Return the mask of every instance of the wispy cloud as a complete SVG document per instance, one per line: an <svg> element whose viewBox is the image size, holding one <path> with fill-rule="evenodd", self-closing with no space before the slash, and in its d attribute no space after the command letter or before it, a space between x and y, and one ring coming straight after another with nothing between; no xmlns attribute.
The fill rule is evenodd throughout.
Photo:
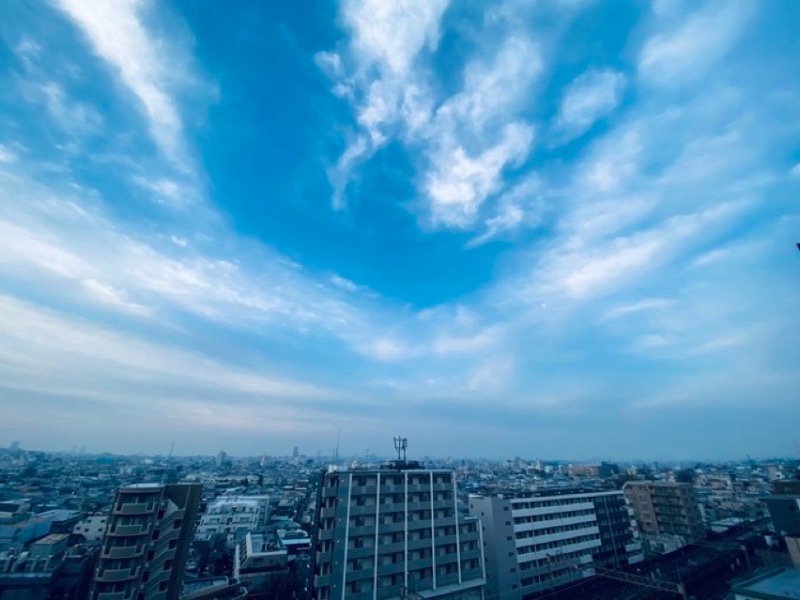
<svg viewBox="0 0 800 600"><path fill-rule="evenodd" d="M746 27L749 16L753 13L753 3L747 2L718 4L710 1L676 24L671 19L664 30L656 33L645 44L639 57L638 68L640 76L649 82L666 86L679 86L698 82L703 75L732 48Z"/></svg>
<svg viewBox="0 0 800 600"><path fill-rule="evenodd" d="M455 94L442 97L430 80L429 67L421 62L421 55L435 50L444 4L427 3L425 10L411 9L404 4L382 3L382 10L372 11L367 3L356 3L343 8L343 18L351 34L350 43L344 51L355 67L349 71L343 68L339 54L323 53L317 61L336 83L334 91L353 102L359 128L329 174L334 190L334 207L344 206L344 192L355 166L393 138L421 154L417 177L419 200L429 226L462 229L475 227L484 201L505 189L504 172L520 165L530 151L534 138L534 126L520 116L533 85L542 72L543 65L538 46L523 33L513 33L500 43L489 57L479 53L463 67L461 87Z"/></svg>
<svg viewBox="0 0 800 600"><path fill-rule="evenodd" d="M620 102L627 78L622 73L610 70L590 70L577 77L569 86L564 94L556 120L555 127L557 134L562 141L568 141L585 133L593 124L613 111Z"/></svg>
<svg viewBox="0 0 800 600"><path fill-rule="evenodd" d="M185 170L188 166L187 149L183 136L184 125L174 92L176 88L187 83L187 77L192 78L186 69L187 57L181 55L183 51L175 41L156 37L141 23L150 4L139 0L121 0L113 2L95 4L74 0L60 0L58 5L82 30L90 42L96 54L110 65L118 74L122 81L141 104L152 137L166 157L174 164Z"/></svg>

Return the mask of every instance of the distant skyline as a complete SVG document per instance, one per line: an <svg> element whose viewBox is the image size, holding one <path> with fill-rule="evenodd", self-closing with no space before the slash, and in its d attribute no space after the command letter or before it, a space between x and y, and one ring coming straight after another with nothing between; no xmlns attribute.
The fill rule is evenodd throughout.
<svg viewBox="0 0 800 600"><path fill-rule="evenodd" d="M56 0L5 3L0 36L0 444L66 451L77 445L120 453L166 454L173 439L180 454L260 455L294 447L330 452L341 428L343 453L391 454L391 436L407 435L414 456L585 457L698 460L797 455L800 438L800 363L796 346L800 336L800 148L800 4L787 0L771 2L601 2L592 0L467 2L453 0L251 3Z"/></svg>

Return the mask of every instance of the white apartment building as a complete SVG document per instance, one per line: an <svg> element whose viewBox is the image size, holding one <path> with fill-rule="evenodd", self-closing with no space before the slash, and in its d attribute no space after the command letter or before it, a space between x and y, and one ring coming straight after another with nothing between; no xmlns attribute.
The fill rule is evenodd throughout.
<svg viewBox="0 0 800 600"><path fill-rule="evenodd" d="M618 568L641 560L641 545L634 537L634 532L622 492L617 491L605 492L573 490L544 490L536 492L520 493L511 497L471 495L469 499L469 513L481 520L486 547L487 599L522 600L553 588L593 575L595 566Z"/></svg>
<svg viewBox="0 0 800 600"><path fill-rule="evenodd" d="M218 498L208 505L206 512L202 516L195 535L196 539L208 540L215 535L224 534L229 544L234 544L248 532L257 532L265 528L269 514L269 496L225 496Z"/></svg>

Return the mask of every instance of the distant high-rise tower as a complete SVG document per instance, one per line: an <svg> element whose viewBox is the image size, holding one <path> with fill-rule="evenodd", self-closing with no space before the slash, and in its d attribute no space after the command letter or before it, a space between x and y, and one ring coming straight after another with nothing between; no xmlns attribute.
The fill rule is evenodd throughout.
<svg viewBox="0 0 800 600"><path fill-rule="evenodd" d="M383 600L409 598L476 600L482 598L485 583L480 523L477 519L459 514L454 475L450 470L427 470L415 462L398 460L381 467L339 471L332 468L323 475L318 494L316 519L314 581L317 600Z"/></svg>
<svg viewBox="0 0 800 600"><path fill-rule="evenodd" d="M295 459L299 458L300 453L299 452L299 447L297 446L295 446L293 450L293 458Z"/></svg>
<svg viewBox="0 0 800 600"><path fill-rule="evenodd" d="M202 486L198 484L140 484L120 488L117 493L104 536L90 595L91 600L176 600L180 594L185 562L187 557L200 501Z"/></svg>

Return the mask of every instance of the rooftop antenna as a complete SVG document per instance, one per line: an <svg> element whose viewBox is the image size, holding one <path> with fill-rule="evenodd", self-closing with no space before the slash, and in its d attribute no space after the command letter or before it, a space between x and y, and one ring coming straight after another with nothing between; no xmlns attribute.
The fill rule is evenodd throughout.
<svg viewBox="0 0 800 600"><path fill-rule="evenodd" d="M406 462L407 438L398 436L399 437L394 438L394 445L396 450L398 454L398 461Z"/></svg>

